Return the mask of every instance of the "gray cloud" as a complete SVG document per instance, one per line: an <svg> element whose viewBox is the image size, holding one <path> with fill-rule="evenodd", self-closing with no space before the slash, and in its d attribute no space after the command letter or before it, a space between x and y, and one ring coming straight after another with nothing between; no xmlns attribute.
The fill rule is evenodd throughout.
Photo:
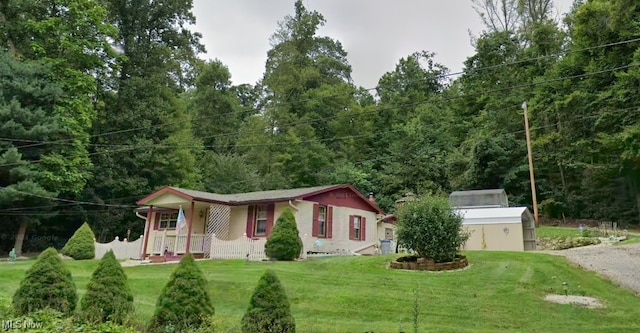
<svg viewBox="0 0 640 333"><path fill-rule="evenodd" d="M477 35L482 31L483 27L469 0L430 1L420 0L305 0L305 5L308 9L317 11L324 15L327 22L319 31L319 35L325 35L340 41L349 54L348 59L353 68L352 76L356 84L368 88L375 87L379 78L386 72L391 71L400 58L415 52L424 50L436 53L436 61L446 66L453 72L461 71L465 58L473 54L469 31ZM194 0L194 12L197 22L193 30L201 32L208 53L203 58L218 58L229 67L234 84L255 83L263 75L267 52L270 48L269 37L276 31L278 21L294 12L294 0L235 0L231 1L213 0ZM572 0L556 0L559 11L566 12L570 7Z"/></svg>

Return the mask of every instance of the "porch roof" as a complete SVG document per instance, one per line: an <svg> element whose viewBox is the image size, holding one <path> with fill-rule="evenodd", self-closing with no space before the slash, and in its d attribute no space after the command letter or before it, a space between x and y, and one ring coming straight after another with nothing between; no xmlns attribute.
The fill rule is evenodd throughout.
<svg viewBox="0 0 640 333"><path fill-rule="evenodd" d="M232 194L219 194L167 186L137 201L137 205L148 205L149 202L161 195L169 193L179 196L187 200L224 204L233 206L293 200L301 200L306 197L338 189L350 189L377 211L382 214L385 214L377 205L366 198L358 191L350 185L346 184L332 185L290 189L251 192Z"/></svg>

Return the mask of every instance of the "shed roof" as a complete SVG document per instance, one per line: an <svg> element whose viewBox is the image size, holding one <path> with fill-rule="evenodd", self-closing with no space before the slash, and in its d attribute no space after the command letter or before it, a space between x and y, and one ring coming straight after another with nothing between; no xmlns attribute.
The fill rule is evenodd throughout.
<svg viewBox="0 0 640 333"><path fill-rule="evenodd" d="M491 224L514 223L522 223L523 214L531 215L529 212L527 207L503 207L501 208L489 208L467 209L457 209L456 211L462 215L464 219L463 221L463 225L479 224Z"/></svg>
<svg viewBox="0 0 640 333"><path fill-rule="evenodd" d="M453 207L463 208L476 207L508 207L508 200L506 192L502 189L485 189L481 190L455 191L450 194L449 199L450 202Z"/></svg>

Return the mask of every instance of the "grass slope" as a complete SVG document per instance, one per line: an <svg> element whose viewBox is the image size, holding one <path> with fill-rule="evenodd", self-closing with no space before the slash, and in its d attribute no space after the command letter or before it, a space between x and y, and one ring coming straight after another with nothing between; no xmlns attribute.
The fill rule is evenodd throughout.
<svg viewBox="0 0 640 333"><path fill-rule="evenodd" d="M420 300L420 332L599 332L640 332L640 298L601 279L594 273L571 266L564 258L539 253L467 252L472 266L465 271L436 273L414 272L391 270L384 268L393 256L318 258L301 262L249 263L242 261L198 261L207 279L218 319L234 327L230 332L239 332L240 321L259 278L268 267L276 271L288 295L299 332L398 332L400 323L407 333L411 331L413 297L412 290L418 288ZM150 319L158 294L176 265L153 265L125 268L134 295L138 318L145 323ZM599 297L608 308L594 310L568 305L551 304L541 299L548 293L562 293L562 281L569 282L570 292L577 293L579 285L587 296ZM31 262L12 264L0 263L0 297L11 297ZM84 293L84 289L98 261L65 261L72 273L80 293Z"/></svg>

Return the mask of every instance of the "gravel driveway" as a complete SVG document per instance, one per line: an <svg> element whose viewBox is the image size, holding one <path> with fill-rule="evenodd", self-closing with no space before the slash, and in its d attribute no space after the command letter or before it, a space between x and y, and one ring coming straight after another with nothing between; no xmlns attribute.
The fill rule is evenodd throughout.
<svg viewBox="0 0 640 333"><path fill-rule="evenodd" d="M635 243L626 245L612 245L604 244L574 248L556 251L542 251L542 252L564 256L566 258L584 269L594 271L608 278L614 282L633 291L640 296L640 243Z"/></svg>

